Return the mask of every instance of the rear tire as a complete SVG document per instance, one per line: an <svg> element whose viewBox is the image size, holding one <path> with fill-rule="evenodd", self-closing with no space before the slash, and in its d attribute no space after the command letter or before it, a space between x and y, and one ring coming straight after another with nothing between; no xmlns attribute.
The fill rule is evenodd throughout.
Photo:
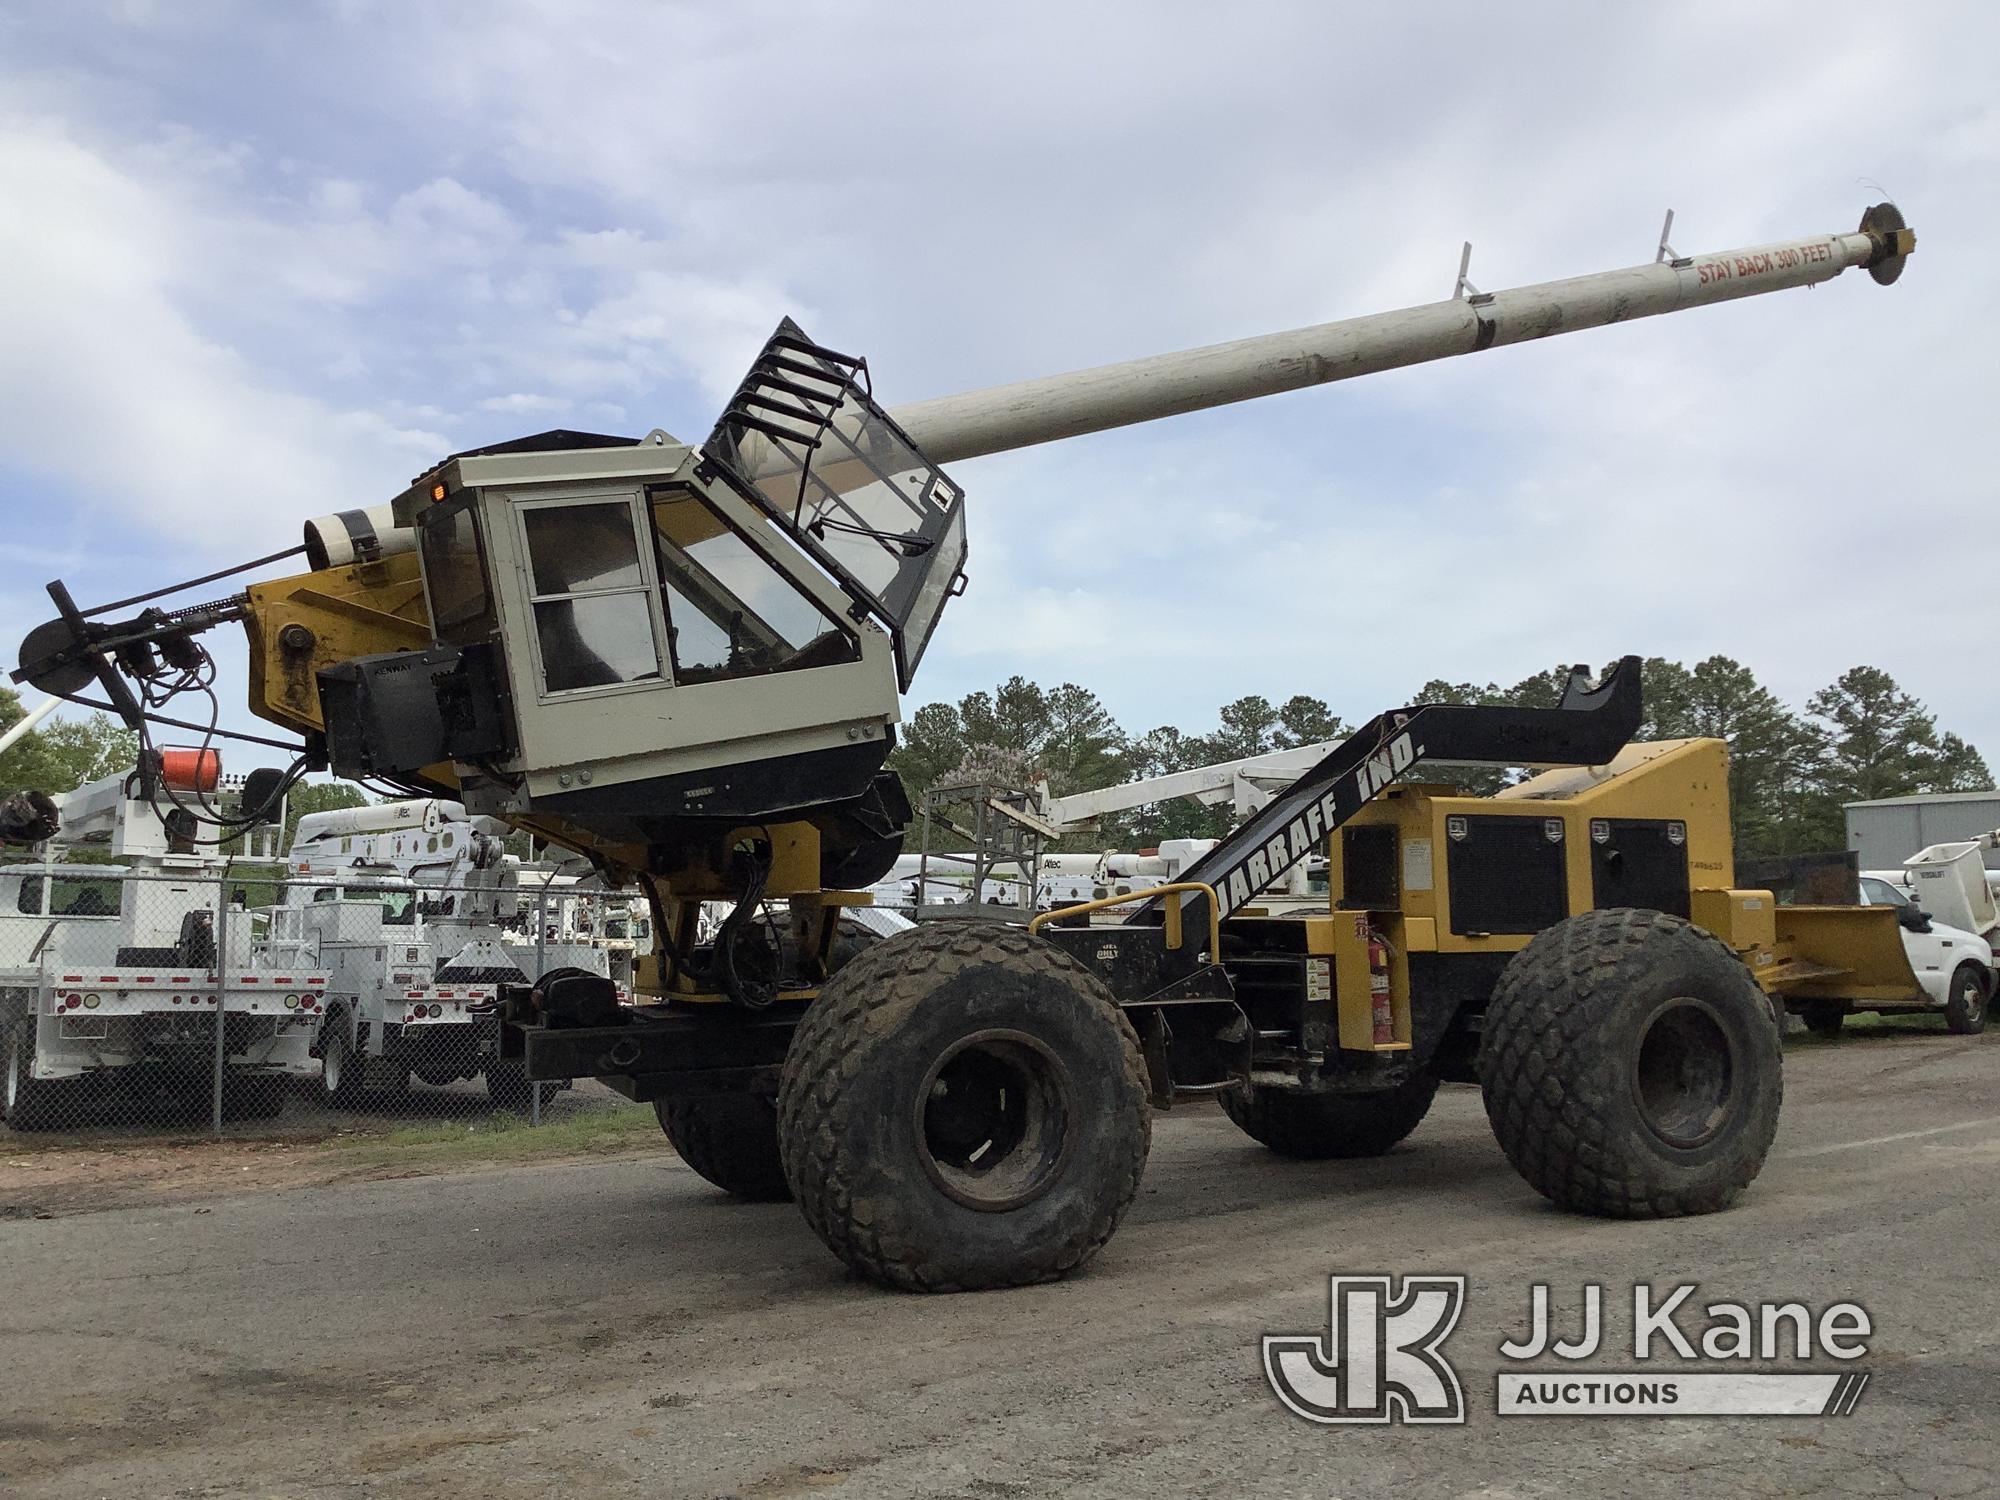
<svg viewBox="0 0 2000 1500"><path fill-rule="evenodd" d="M1082 965L1024 928L947 922L923 926L884 941L829 982L798 1028L786 1059L778 1102L781 1155L787 1180L811 1228L853 1271L870 1280L908 1290L949 1291L1032 1284L1062 1277L1083 1264L1109 1239L1136 1192L1151 1139L1146 1080L1135 1033L1101 982Z"/></svg>
<svg viewBox="0 0 2000 1500"><path fill-rule="evenodd" d="M36 1052L36 1019L32 1015L15 1021L6 1030L4 1093L0 1093L0 1110L4 1110L6 1123L14 1130L24 1132L49 1130L57 1127L63 1080L35 1079L31 1075Z"/></svg>
<svg viewBox="0 0 2000 1500"><path fill-rule="evenodd" d="M687 1166L708 1182L745 1201L783 1201L791 1196L779 1152L776 1104L767 1094L746 1093L655 1101L656 1116L671 1145Z"/></svg>
<svg viewBox="0 0 2000 1500"><path fill-rule="evenodd" d="M322 1063L321 1100L327 1107L342 1110L354 1110L361 1106L365 1093L366 1064L364 1054L357 1050L349 1035L347 1017L336 1013L329 1018L322 1031L321 1056Z"/></svg>
<svg viewBox="0 0 2000 1500"><path fill-rule="evenodd" d="M1807 1002L1800 1013L1807 1030L1815 1035L1828 1038L1839 1036L1849 1009L1844 1002L1835 1000L1818 1000Z"/></svg>
<svg viewBox="0 0 2000 1500"><path fill-rule="evenodd" d="M1775 1133L1782 1096L1782 1051L1770 1004L1742 963L1716 937L1682 919L1652 910L1612 909L1579 914L1544 931L1507 965L1486 1012L1479 1068L1488 1118L1509 1160L1532 1186L1563 1208L1609 1217L1646 1218L1713 1212L1728 1206L1759 1172Z"/></svg>
<svg viewBox="0 0 2000 1500"><path fill-rule="evenodd" d="M842 917L837 921L829 952L828 967L829 976L840 971L848 963L866 954L885 940L884 936L858 923Z"/></svg>
<svg viewBox="0 0 2000 1500"><path fill-rule="evenodd" d="M775 1099L765 1093L656 1099L655 1114L673 1149L696 1174L733 1196L748 1202L786 1201L792 1196L783 1168L778 1139L778 1114ZM873 951L884 940L881 934L841 916L836 923L827 961L830 976Z"/></svg>
<svg viewBox="0 0 2000 1500"><path fill-rule="evenodd" d="M1948 1031L1961 1035L1976 1034L1985 1030L1991 986L1989 975L1982 965L1969 962L1959 965L1954 972L1945 1014Z"/></svg>
<svg viewBox="0 0 2000 1500"><path fill-rule="evenodd" d="M1365 1093L1317 1094L1275 1088L1252 1088L1246 1093L1225 1093L1220 1097L1224 1113L1246 1134L1279 1155L1304 1160L1367 1158L1383 1154L1409 1136L1427 1115L1440 1082L1435 1074L1422 1072L1391 1088Z"/></svg>

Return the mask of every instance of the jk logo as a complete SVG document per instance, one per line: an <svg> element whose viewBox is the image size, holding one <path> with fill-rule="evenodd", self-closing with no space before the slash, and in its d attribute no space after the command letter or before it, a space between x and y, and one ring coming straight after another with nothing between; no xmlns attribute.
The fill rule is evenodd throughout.
<svg viewBox="0 0 2000 1500"><path fill-rule="evenodd" d="M1462 1423L1466 1420L1463 1393L1454 1369L1439 1351L1461 1314L1467 1280L1462 1276L1406 1276L1394 1293L1390 1276L1332 1276L1330 1326L1328 1335L1266 1335L1262 1342L1264 1373L1281 1402L1295 1414L1318 1423Z"/></svg>

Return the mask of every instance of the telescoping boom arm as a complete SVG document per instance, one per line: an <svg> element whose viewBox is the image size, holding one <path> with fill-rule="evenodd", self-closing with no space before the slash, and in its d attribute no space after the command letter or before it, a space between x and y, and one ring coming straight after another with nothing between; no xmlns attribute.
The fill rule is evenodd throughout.
<svg viewBox="0 0 2000 1500"><path fill-rule="evenodd" d="M933 462L943 464L1506 345L1826 281L1853 267L1865 267L1883 285L1896 279L1916 240L1893 204L1869 208L1858 230L1687 257L1674 255L1663 239L1656 262L1491 293L1478 293L1460 276L1459 294L1444 301L1103 366L898 406L891 417Z"/></svg>

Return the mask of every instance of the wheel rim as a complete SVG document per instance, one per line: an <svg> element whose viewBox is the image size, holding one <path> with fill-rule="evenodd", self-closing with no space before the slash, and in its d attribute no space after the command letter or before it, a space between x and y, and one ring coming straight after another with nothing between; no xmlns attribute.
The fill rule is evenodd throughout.
<svg viewBox="0 0 2000 1500"><path fill-rule="evenodd" d="M916 1096L913 1121L920 1161L934 1184L955 1201L979 1211L996 1212L1018 1208L1043 1195L1057 1180L1072 1148L1076 1115L1068 1072L1044 1042L1024 1032L993 1028L957 1040L929 1069Z"/></svg>
<svg viewBox="0 0 2000 1500"><path fill-rule="evenodd" d="M7 1112L10 1116L16 1107L20 1092L24 1049L21 1042L21 1028L17 1026L9 1030L5 1062L5 1103ZM31 1021L25 1024L35 1024Z"/></svg>
<svg viewBox="0 0 2000 1500"><path fill-rule="evenodd" d="M324 1050L322 1059L323 1069L323 1087L328 1094L338 1094L341 1089L345 1058L345 1047L336 1038Z"/></svg>
<svg viewBox="0 0 2000 1500"><path fill-rule="evenodd" d="M1960 989L1961 999L1961 1007L1968 1021L1977 1022L1983 1009L1983 1000L1980 983L1976 975L1968 975L1961 983Z"/></svg>
<svg viewBox="0 0 2000 1500"><path fill-rule="evenodd" d="M1653 1015L1641 1037L1633 1068L1632 1090L1641 1118L1652 1133L1668 1145L1683 1149L1698 1147L1715 1137L1729 1119L1735 1103L1737 1069L1734 1043L1716 1012L1705 1001L1677 996Z"/></svg>

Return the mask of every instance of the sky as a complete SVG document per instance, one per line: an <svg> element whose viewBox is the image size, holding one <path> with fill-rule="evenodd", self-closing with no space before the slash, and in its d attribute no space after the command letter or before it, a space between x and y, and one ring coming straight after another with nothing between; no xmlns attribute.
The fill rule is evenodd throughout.
<svg viewBox="0 0 2000 1500"><path fill-rule="evenodd" d="M1852 270L1828 284L1449 361L952 466L968 497L970 590L947 611L905 710L1015 675L1093 687L1125 727L1209 730L1226 699L1315 693L1353 721L1405 700L1427 678L1511 682L1557 662L1730 654L1794 704L1856 663L1884 667L1990 757L2000 753L1986 614L2000 565L1992 434L2000 318L2000 9L1982 5L1481 5L736 3L14 0L0 14L0 638L16 640L49 613L42 586L60 576L86 604L131 594L295 543L305 517L385 502L445 453L556 426L697 439L779 318L867 360L885 404L1444 298L1470 239L1473 282L1488 290L1651 261L1665 209L1684 254L1854 228L1865 205L1894 197L1920 247L1895 287ZM214 636L230 723L247 728L241 642Z"/></svg>

